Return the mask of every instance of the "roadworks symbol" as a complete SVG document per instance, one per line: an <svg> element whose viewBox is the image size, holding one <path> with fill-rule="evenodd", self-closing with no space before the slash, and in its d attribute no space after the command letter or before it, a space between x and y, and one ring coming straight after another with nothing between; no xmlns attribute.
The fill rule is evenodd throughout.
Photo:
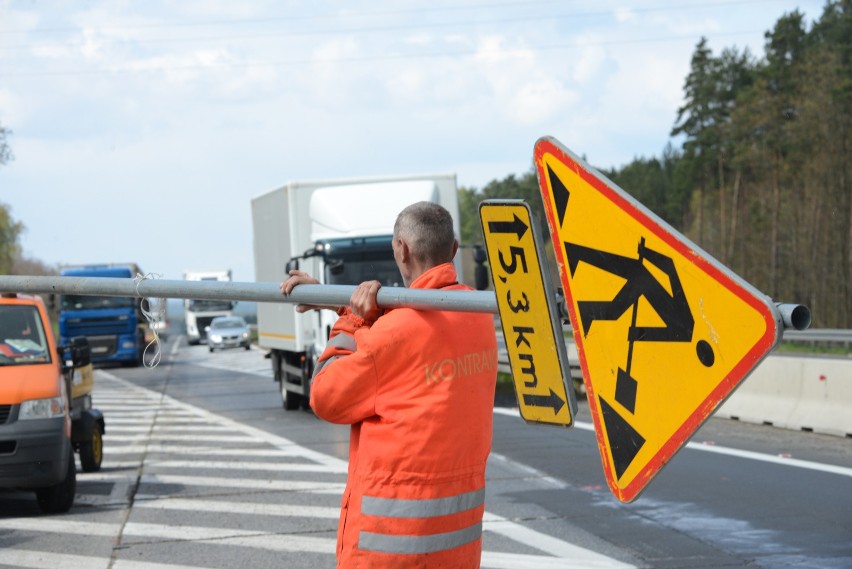
<svg viewBox="0 0 852 569"><path fill-rule="evenodd" d="M614 399L632 416L636 411L636 400L639 381L631 373L635 342L692 342L695 321L672 258L646 247L645 238L641 236L637 249L637 258L632 258L571 243L564 243L572 278L582 262L609 273L623 281L623 285L610 300L581 300L577 301L583 337L587 338L595 321L618 321L630 310L630 324L624 337L627 346L624 367L617 367ZM603 417L609 432L616 432L629 443L613 448L613 460L616 474L619 479L646 441L602 396ZM703 339L696 342L696 357L703 366L712 367L715 357L711 344ZM638 315L641 299L662 322L658 325L638 325ZM668 280L666 285L646 263L655 268Z"/></svg>
<svg viewBox="0 0 852 569"><path fill-rule="evenodd" d="M535 159L544 206L574 334L607 481L614 494L623 501L632 501L699 426L774 346L778 334L771 301L714 260L703 255L695 245L553 140L545 138L536 143Z"/></svg>

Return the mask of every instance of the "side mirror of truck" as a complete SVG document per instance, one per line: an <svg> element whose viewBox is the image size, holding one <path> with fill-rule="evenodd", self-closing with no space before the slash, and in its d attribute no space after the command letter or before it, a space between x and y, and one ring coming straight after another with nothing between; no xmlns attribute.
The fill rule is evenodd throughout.
<svg viewBox="0 0 852 569"><path fill-rule="evenodd" d="M70 346L71 354L71 360L75 368L82 367L91 364L91 350L87 337L72 337Z"/></svg>
<svg viewBox="0 0 852 569"><path fill-rule="evenodd" d="M285 268L285 274L289 276L290 270L299 270L299 262L298 258L292 258L286 263Z"/></svg>
<svg viewBox="0 0 852 569"><path fill-rule="evenodd" d="M475 288L478 290L486 290L489 285L489 272L484 264L487 259L487 255L483 246L479 245L474 245L473 250L473 258L476 264L474 271Z"/></svg>
<svg viewBox="0 0 852 569"><path fill-rule="evenodd" d="M332 275L340 275L344 270L344 261L341 259L327 259L327 266Z"/></svg>

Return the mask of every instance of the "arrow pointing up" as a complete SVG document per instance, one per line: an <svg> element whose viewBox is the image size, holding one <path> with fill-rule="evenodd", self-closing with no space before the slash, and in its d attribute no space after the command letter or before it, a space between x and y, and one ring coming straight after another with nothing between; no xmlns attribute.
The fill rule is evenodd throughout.
<svg viewBox="0 0 852 569"><path fill-rule="evenodd" d="M490 233L515 233L520 241L528 229L528 226L515 213L513 221L500 222L494 221L488 223L488 228Z"/></svg>
<svg viewBox="0 0 852 569"><path fill-rule="evenodd" d="M542 407L551 407L554 411L555 416L565 404L565 402L556 392L551 389L549 395L544 395L524 394L524 403L529 406Z"/></svg>

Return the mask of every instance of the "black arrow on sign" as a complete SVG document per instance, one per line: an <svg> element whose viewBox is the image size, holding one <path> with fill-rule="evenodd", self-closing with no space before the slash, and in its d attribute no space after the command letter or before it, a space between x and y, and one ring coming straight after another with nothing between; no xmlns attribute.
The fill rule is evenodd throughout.
<svg viewBox="0 0 852 569"><path fill-rule="evenodd" d="M524 402L527 406L542 407L551 407L554 411L554 415L556 415L566 403L556 392L551 389L549 395L541 395L523 394Z"/></svg>
<svg viewBox="0 0 852 569"><path fill-rule="evenodd" d="M515 233L519 240L523 237L529 227L514 213L514 220L509 222L492 221L488 223L488 228L490 233Z"/></svg>

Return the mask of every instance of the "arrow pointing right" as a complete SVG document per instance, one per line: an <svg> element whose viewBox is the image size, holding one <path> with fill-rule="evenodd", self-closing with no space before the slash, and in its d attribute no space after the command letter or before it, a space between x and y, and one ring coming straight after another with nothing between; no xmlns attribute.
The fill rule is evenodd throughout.
<svg viewBox="0 0 852 569"><path fill-rule="evenodd" d="M523 398L525 405L537 407L548 407L553 408L555 416L565 404L565 402L556 392L551 389L549 395L544 395L524 394Z"/></svg>
<svg viewBox="0 0 852 569"><path fill-rule="evenodd" d="M521 239L528 229L528 226L514 213L514 221L493 221L488 223L488 228L490 233L515 233L520 241Z"/></svg>

